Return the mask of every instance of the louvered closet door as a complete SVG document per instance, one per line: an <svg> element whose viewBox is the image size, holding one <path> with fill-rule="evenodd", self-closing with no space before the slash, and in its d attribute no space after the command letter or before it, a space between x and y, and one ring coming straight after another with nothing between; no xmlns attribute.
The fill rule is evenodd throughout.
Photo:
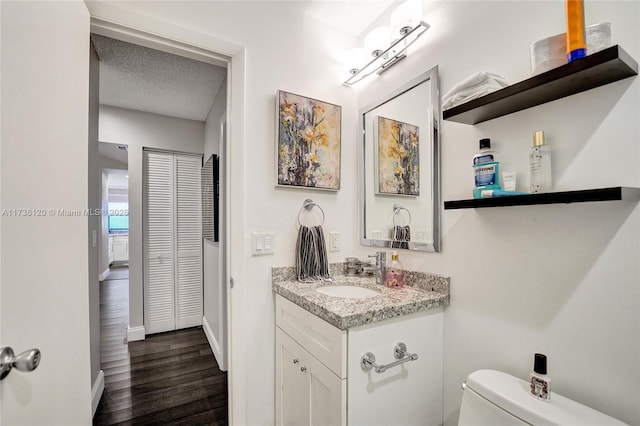
<svg viewBox="0 0 640 426"><path fill-rule="evenodd" d="M202 324L203 306L202 257L201 182L201 175L202 161L201 157L176 155L176 185L177 211L176 234L177 238L176 283L176 316L177 328L191 327Z"/></svg>
<svg viewBox="0 0 640 426"><path fill-rule="evenodd" d="M175 241L174 204L175 170L173 154L144 151L144 189L143 194L145 214L143 223L144 267L144 303L145 333L149 334L175 329L175 274L174 263Z"/></svg>

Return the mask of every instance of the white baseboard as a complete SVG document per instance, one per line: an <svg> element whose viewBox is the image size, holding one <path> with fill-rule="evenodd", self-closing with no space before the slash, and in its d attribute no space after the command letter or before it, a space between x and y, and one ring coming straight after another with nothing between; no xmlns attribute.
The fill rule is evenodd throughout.
<svg viewBox="0 0 640 426"><path fill-rule="evenodd" d="M108 268L99 275L99 281L103 281L109 276L110 272L110 268Z"/></svg>
<svg viewBox="0 0 640 426"><path fill-rule="evenodd" d="M92 401L92 416L95 415L98 406L105 387L104 374L103 370L100 370L98 376L95 381L92 387L91 393Z"/></svg>
<svg viewBox="0 0 640 426"><path fill-rule="evenodd" d="M203 329L211 348L213 352L219 367L221 371L227 371L226 359L224 359L219 343L216 339L212 330L206 318L203 315L202 322Z"/></svg>
<svg viewBox="0 0 640 426"><path fill-rule="evenodd" d="M127 340L128 342L145 340L145 328L144 326L132 327L129 326L127 329Z"/></svg>

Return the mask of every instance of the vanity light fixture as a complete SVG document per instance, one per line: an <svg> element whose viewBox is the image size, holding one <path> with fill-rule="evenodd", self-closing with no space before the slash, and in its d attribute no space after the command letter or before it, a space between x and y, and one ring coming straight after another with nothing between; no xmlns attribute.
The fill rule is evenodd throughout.
<svg viewBox="0 0 640 426"><path fill-rule="evenodd" d="M374 73L381 74L395 64L406 57L406 49L431 27L428 23L421 20L422 14L421 0L409 0L399 5L391 15L391 27L379 27L371 31L364 39L364 52L360 48L353 49L349 58L349 71L351 75L343 84L350 86ZM361 58L363 54L372 58L365 66L358 66L364 62Z"/></svg>

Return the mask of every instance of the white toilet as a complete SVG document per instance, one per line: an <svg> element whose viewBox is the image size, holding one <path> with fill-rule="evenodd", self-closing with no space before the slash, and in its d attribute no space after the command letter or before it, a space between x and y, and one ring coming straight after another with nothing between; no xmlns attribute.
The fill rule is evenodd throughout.
<svg viewBox="0 0 640 426"><path fill-rule="evenodd" d="M540 401L531 396L529 392L529 383L505 373L493 370L480 370L470 374L463 386L464 390L458 424L460 426L548 425L602 426L609 425L626 425L618 420L553 392L550 401Z"/></svg>

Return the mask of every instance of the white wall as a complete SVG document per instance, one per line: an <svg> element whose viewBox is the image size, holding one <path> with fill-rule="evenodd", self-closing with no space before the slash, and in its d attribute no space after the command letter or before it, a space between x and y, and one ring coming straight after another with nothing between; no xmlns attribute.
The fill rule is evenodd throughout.
<svg viewBox="0 0 640 426"><path fill-rule="evenodd" d="M128 145L129 159L128 163L129 179L129 291L130 328L143 326L143 305L142 232L142 193L143 147L177 151L191 153L203 153L204 122L176 118L101 105L100 110L100 142L118 143Z"/></svg>
<svg viewBox="0 0 640 426"><path fill-rule="evenodd" d="M405 266L451 276L451 304L445 312L445 421L455 425L461 397L460 383L475 369L488 368L499 369L526 379L532 366L533 352L547 353L553 390L632 424L639 424L640 358L640 214L636 203L612 203L502 208L443 212L443 252L438 254L400 253ZM543 129L552 148L554 180L558 190L640 184L639 165L639 81L636 77L474 126L444 122L442 129L442 191L444 200L470 198L473 181L471 159L480 138L490 137L505 166L518 171L518 190L528 188L527 157L533 131ZM496 72L514 83L529 77L528 47L533 42L564 31L564 2L425 2L425 19L433 26L419 42L422 47L395 68L359 90L359 102L362 106L427 68L439 64L442 93L475 71ZM640 2L586 2L586 23L612 22L613 43L618 43L638 61L640 57Z"/></svg>
<svg viewBox="0 0 640 426"><path fill-rule="evenodd" d="M208 336L218 363L222 369L227 370L226 356L222 353L226 350L227 331L226 326L226 291L225 282L223 277L224 259L221 252L224 242L221 237L225 226L224 205L219 205L219 242L214 242L203 238L203 282L204 322L211 332ZM217 93L205 122L204 135L204 162L213 154L221 155L220 135L221 137L220 120L226 111L227 97L227 83L226 78L221 85L218 93ZM223 169L220 173L220 184L221 192L220 201L224 202L224 191L226 187ZM224 167L224 160L220 159L219 164Z"/></svg>
<svg viewBox="0 0 640 426"><path fill-rule="evenodd" d="M237 190L246 209L233 218L245 229L242 278L236 280L232 296L243 312L230 339L238 352L231 367L247 377L246 390L233 404L244 408L245 425L273 423L273 299L270 282L270 266L293 265L297 213L304 199L311 197L326 210L325 230L342 232L342 252L329 254L332 262L354 255L363 257L373 250L358 245L357 184L357 109L435 65L440 65L442 93L476 70L498 72L514 82L528 77L528 48L532 42L564 31L564 2L500 2L425 2L425 19L433 26L402 63L373 81L352 90L341 85L345 74L335 52L353 45L353 39L307 16L304 5L296 2L118 3L130 11L129 24L143 23L142 16L172 23L198 33L230 40L246 48L245 91L240 98L246 126L232 130L243 136L245 157L240 166L245 172ZM401 253L406 267L452 276L452 303L445 313L445 419L455 424L460 398L460 383L469 372L479 368L497 368L525 378L534 350L548 353L554 390L634 424L640 423L637 404L640 348L639 246L640 220L635 204L605 203L592 205L527 207L443 213L443 253ZM470 159L480 138L490 136L510 167L524 172L532 130L544 129L554 149L554 169L558 189L640 183L638 172L638 77L476 126L444 123L442 131L443 199L469 198L472 182ZM278 88L343 105L342 186L338 193L274 188L274 96ZM587 23L612 21L614 37L634 58L639 58L638 2L587 2ZM275 231L276 251L275 256L250 257L251 231Z"/></svg>
<svg viewBox="0 0 640 426"><path fill-rule="evenodd" d="M1 2L1 86L2 98L1 169L2 173L1 204L4 209L66 209L82 211L88 207L89 15L83 2ZM44 216L1 217L0 222L2 233L2 300L0 324L3 345L11 345L17 352L36 347L41 350L42 358L37 370L30 373L13 372L2 381L2 423L6 425L62 424L83 425L91 423L91 375L88 267L88 220L86 216L60 216L48 213Z"/></svg>
<svg viewBox="0 0 640 426"><path fill-rule="evenodd" d="M99 155L99 165L100 169L106 169L127 170L128 166L126 163L124 163L120 162L108 157L102 156L104 155Z"/></svg>

